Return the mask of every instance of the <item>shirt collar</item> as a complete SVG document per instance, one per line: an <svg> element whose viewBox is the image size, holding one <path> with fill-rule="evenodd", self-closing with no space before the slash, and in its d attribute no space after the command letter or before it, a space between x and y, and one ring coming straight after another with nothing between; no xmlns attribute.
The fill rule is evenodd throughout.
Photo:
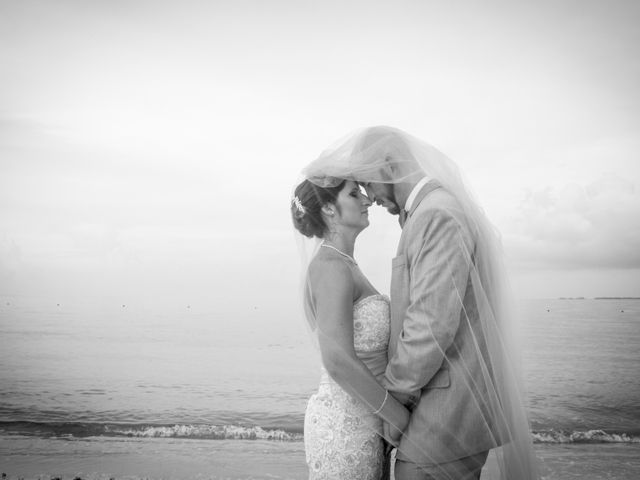
<svg viewBox="0 0 640 480"><path fill-rule="evenodd" d="M404 207L405 211L409 212L419 192L425 184L429 181L429 177L425 176L415 185L407 199Z"/></svg>

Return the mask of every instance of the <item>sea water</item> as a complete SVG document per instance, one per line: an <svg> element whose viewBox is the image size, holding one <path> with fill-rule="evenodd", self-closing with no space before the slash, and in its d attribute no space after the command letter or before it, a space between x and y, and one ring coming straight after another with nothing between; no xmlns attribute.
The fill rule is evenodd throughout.
<svg viewBox="0 0 640 480"><path fill-rule="evenodd" d="M302 423L306 401L317 387L320 363L303 325L294 315L245 306L226 311L194 305L177 305L159 308L101 300L67 301L21 297L0 298L0 469L11 477L63 475L103 478L305 478ZM520 311L523 373L536 451L541 458L546 478L629 478L640 473L640 331L640 300L561 300L523 300Z"/></svg>

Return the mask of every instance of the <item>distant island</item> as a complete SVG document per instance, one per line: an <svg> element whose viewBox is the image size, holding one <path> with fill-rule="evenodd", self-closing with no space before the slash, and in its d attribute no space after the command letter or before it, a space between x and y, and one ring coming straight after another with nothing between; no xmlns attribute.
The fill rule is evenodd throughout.
<svg viewBox="0 0 640 480"><path fill-rule="evenodd" d="M621 299L630 300L640 300L640 297L594 297L595 300L623 300Z"/></svg>
<svg viewBox="0 0 640 480"><path fill-rule="evenodd" d="M640 297L593 297L594 300L640 300ZM583 297L558 297L559 300L584 300L587 298Z"/></svg>

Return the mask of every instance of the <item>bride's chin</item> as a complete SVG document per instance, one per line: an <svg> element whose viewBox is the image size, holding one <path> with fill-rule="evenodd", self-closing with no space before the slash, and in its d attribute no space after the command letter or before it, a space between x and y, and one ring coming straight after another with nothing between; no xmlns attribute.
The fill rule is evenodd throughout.
<svg viewBox="0 0 640 480"><path fill-rule="evenodd" d="M369 222L367 220L367 222L359 226L356 230L356 231L358 235L369 226Z"/></svg>

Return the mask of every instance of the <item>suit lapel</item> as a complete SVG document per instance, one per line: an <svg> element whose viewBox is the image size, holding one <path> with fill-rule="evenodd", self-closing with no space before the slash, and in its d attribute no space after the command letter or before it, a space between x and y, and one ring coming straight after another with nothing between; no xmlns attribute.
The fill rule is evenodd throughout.
<svg viewBox="0 0 640 480"><path fill-rule="evenodd" d="M398 337L403 327L404 315L409 305L410 299L409 290L410 284L408 259L406 254L407 246L412 240L410 230L403 228L396 255L392 262L391 297L391 340L389 344L389 359L395 354ZM406 221L410 221L410 216L427 195L438 188L442 186L437 180L430 180L421 188L412 205L411 209L406 216Z"/></svg>

